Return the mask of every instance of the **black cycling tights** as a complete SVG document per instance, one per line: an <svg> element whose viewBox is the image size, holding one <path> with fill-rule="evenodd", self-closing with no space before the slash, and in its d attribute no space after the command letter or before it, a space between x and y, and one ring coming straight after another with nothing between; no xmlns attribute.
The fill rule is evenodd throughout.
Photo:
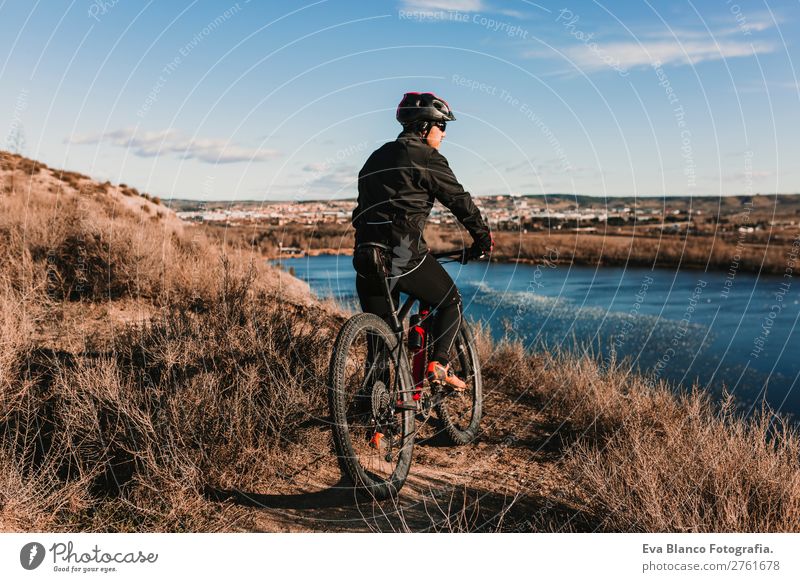
<svg viewBox="0 0 800 582"><path fill-rule="evenodd" d="M394 284L392 290L393 300L397 309L400 291L410 295L424 303L428 304L435 313L432 329L434 344L432 359L447 365L449 358L449 353L461 323L461 298L454 282L438 261L429 253L415 269L399 277L390 279L390 285ZM388 320L389 306L385 298L381 280L357 275L356 286L362 310L368 313L372 313Z"/></svg>

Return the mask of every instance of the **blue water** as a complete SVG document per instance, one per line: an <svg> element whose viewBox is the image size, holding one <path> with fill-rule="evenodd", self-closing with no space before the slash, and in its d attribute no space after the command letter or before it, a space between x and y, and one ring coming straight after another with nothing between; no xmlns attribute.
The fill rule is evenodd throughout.
<svg viewBox="0 0 800 582"><path fill-rule="evenodd" d="M495 339L505 336L523 341L534 350L557 346L574 351L588 350L599 359L607 361L613 351L618 359L626 358L643 373L687 387L696 382L718 395L726 387L747 410L765 398L773 409L794 415L800 412L800 390L796 390L800 373L800 332L797 325L800 314L800 283L786 277L736 273L734 278L723 272L656 270L642 268L493 264L483 262L464 265L454 263L445 265L461 291L467 317L488 323ZM346 306L357 308L354 274L349 256L319 256L282 261L285 269L293 268L297 276L308 282L318 297L332 297Z"/></svg>

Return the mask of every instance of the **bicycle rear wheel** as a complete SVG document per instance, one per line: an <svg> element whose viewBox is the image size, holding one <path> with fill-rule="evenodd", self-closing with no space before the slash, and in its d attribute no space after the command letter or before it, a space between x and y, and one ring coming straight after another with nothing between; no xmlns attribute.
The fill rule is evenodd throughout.
<svg viewBox="0 0 800 582"><path fill-rule="evenodd" d="M449 394L440 401L435 408L438 416L444 427L444 431L448 438L453 444L462 445L472 442L477 436L482 415L482 382L480 364L474 343L474 339L466 320L462 319L461 329L456 337L450 362L454 373L468 385L466 391Z"/></svg>
<svg viewBox="0 0 800 582"><path fill-rule="evenodd" d="M357 487L377 499L384 499L397 493L404 483L410 468L414 438L414 411L412 407L410 377L407 364L400 356L397 338L383 319L373 314L362 313L353 317L342 327L334 346L329 373L329 403L333 420L334 443L341 468Z"/></svg>

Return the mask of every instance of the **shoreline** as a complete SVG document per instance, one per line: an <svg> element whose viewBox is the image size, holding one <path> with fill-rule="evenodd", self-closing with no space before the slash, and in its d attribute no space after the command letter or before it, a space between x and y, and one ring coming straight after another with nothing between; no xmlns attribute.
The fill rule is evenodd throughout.
<svg viewBox="0 0 800 582"><path fill-rule="evenodd" d="M617 260L613 258L605 258L600 261L590 258L574 258L570 261L561 259L551 260L534 259L529 257L510 257L501 255L492 257L489 262L500 264L513 264L534 265L548 263L560 266L587 266L600 268L607 267L625 267L648 268L652 270L680 270L723 273L728 272L733 269L732 265L703 264L695 262L685 262L678 264L666 261L660 261L644 260L633 257L626 260ZM322 249L314 249L300 256L264 256L265 260L272 262L290 259L324 256L352 256L352 250ZM734 271L739 272L745 272L758 275L778 276L784 272L784 268L779 268L766 264L757 269L753 265L741 264ZM446 249L432 248L431 252L437 252Z"/></svg>

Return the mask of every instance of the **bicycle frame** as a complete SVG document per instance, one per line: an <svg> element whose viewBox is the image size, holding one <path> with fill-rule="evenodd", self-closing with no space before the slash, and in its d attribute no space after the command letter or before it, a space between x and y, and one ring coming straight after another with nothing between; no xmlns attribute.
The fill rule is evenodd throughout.
<svg viewBox="0 0 800 582"><path fill-rule="evenodd" d="M403 322L408 316L414 304L417 300L410 295L399 310L397 310L394 302L387 278L383 278L384 295L389 306L389 324L396 336L398 340L397 346L399 351L400 362L408 362L408 349ZM414 385L414 388L412 397L414 401L419 400L420 397L417 392L416 361L417 354L415 353L415 371L409 371L407 365L400 365L401 374L411 372L410 382L405 385ZM397 402L402 405L402 399Z"/></svg>
<svg viewBox="0 0 800 582"><path fill-rule="evenodd" d="M413 383L412 400L420 401L425 378L425 371L427 363L427 344L429 340L431 306L420 302L420 307L418 312L422 319L419 331L422 335L422 346L414 350L412 363L411 376ZM412 296L408 297L398 311L393 300L388 278L382 278L384 295L389 306L390 319L389 323L398 339L398 346L402 360L408 361L408 347L405 336L405 331L403 323L410 313L414 305L418 300ZM453 258L465 265L469 258L468 254L469 250L467 248L431 254L436 258Z"/></svg>
<svg viewBox="0 0 800 582"><path fill-rule="evenodd" d="M389 323L395 333L398 334L398 339L402 339L403 328L402 323L409 314L414 304L417 300L413 297L409 296L402 306L397 312L392 296L388 278L383 276L382 281L384 294L389 306L390 318ZM430 253L434 258L451 258L463 264L467 263L469 259L469 249L464 248L444 252ZM429 312L429 306L426 306Z"/></svg>
<svg viewBox="0 0 800 582"><path fill-rule="evenodd" d="M407 478L411 465L413 448L417 433L417 419L420 415L424 425L435 410L444 425L444 430L453 444L465 444L475 438L480 420L480 379L474 384L470 423L465 429L460 426L458 409L454 417L442 401L449 394L435 383L430 387L430 397L423 395L432 306L419 301L419 318L410 320L410 332L421 331L421 336L410 341L405 329L405 322L418 300L410 295L401 305L393 300L390 280L384 276L382 287L389 312L383 319L374 314L358 314L345 323L336 340L329 370L330 377L329 402L333 421L334 444L343 473L352 479L356 487L363 485L375 498L384 499L397 493ZM463 250L433 255L436 259L458 256L466 263L467 251ZM358 364L353 377L348 375L354 356ZM362 332L366 332L366 361L363 357ZM355 446L365 436L369 445ZM373 461L390 464L373 468ZM376 368L381 378L371 377ZM470 337L468 328L464 327L461 332ZM362 380L359 366L364 365ZM361 460L362 456L368 460L366 466ZM349 395L356 388L352 399ZM365 398L359 402L353 398Z"/></svg>

